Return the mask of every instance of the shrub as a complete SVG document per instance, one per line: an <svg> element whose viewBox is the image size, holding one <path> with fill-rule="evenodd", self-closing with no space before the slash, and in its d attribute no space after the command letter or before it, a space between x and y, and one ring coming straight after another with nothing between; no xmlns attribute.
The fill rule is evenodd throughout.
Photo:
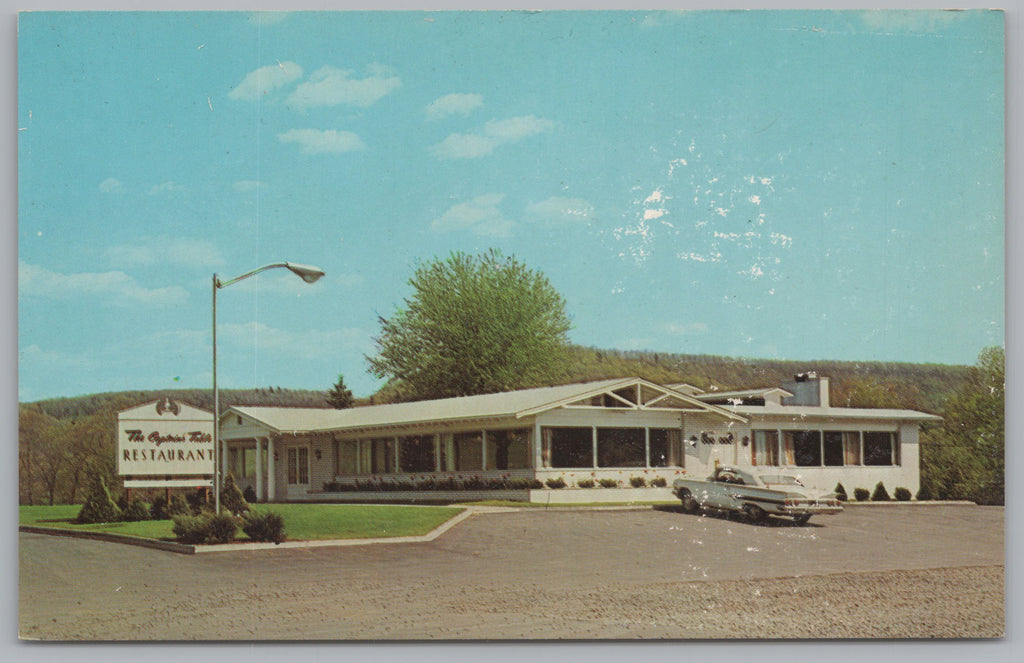
<svg viewBox="0 0 1024 663"><path fill-rule="evenodd" d="M179 515L192 515L191 509L187 502L179 495L173 495L170 500L167 507L167 516L172 518Z"/></svg>
<svg viewBox="0 0 1024 663"><path fill-rule="evenodd" d="M208 537L210 516L206 514L199 515L179 515L173 517L172 531L179 542L193 545L205 543Z"/></svg>
<svg viewBox="0 0 1024 663"><path fill-rule="evenodd" d="M924 501L933 500L934 497L928 484L922 484L918 492L916 497L918 501Z"/></svg>
<svg viewBox="0 0 1024 663"><path fill-rule="evenodd" d="M93 523L116 522L120 520L121 514L120 510L112 499L104 478L101 474L96 474L91 477L90 489L85 502L77 515L76 521L80 523Z"/></svg>
<svg viewBox="0 0 1024 663"><path fill-rule="evenodd" d="M271 512L257 513L251 510L242 518L242 530L254 542L273 542L277 544L286 540L283 517L276 513Z"/></svg>
<svg viewBox="0 0 1024 663"><path fill-rule="evenodd" d="M150 519L150 506L138 498L132 500L122 512L122 520L129 522L145 521Z"/></svg>
<svg viewBox="0 0 1024 663"><path fill-rule="evenodd" d="M258 499L256 492L252 486L247 486L243 493L243 497L247 503L255 503Z"/></svg>
<svg viewBox="0 0 1024 663"><path fill-rule="evenodd" d="M602 488L614 488L618 487L619 482L615 479L607 478L602 478L598 480L598 482Z"/></svg>
<svg viewBox="0 0 1024 663"><path fill-rule="evenodd" d="M200 488L192 493L186 495L186 501L191 511L192 515L199 515L205 511L212 511L212 507L207 490Z"/></svg>
<svg viewBox="0 0 1024 663"><path fill-rule="evenodd" d="M867 489L858 487L854 489L854 496L856 501L867 501L869 497L870 493Z"/></svg>
<svg viewBox="0 0 1024 663"><path fill-rule="evenodd" d="M549 478L544 482L549 488L554 489L560 489L566 487L566 483L562 477L558 477L556 478Z"/></svg>
<svg viewBox="0 0 1024 663"><path fill-rule="evenodd" d="M157 496L153 501L150 507L150 518L154 520L161 520L169 518L168 509L168 502L166 498L162 496Z"/></svg>
<svg viewBox="0 0 1024 663"><path fill-rule="evenodd" d="M483 490L489 487L487 483L478 476L472 476L474 477L469 477L463 480L462 486L464 490Z"/></svg>
<svg viewBox="0 0 1024 663"><path fill-rule="evenodd" d="M637 488L646 487L647 483L646 479L641 476L632 476L629 480L631 487Z"/></svg>
<svg viewBox="0 0 1024 663"><path fill-rule="evenodd" d="M882 482L880 481L876 486L871 496L871 501L888 501L891 499Z"/></svg>
<svg viewBox="0 0 1024 663"><path fill-rule="evenodd" d="M657 487L667 487L667 479L664 477L655 477L650 482L652 486Z"/></svg>
<svg viewBox="0 0 1024 663"><path fill-rule="evenodd" d="M578 488L593 488L595 485L595 481L592 479L580 479L577 483Z"/></svg>
<svg viewBox="0 0 1024 663"><path fill-rule="evenodd" d="M908 488L902 487L897 487L894 491L894 496L897 501L911 501L911 493Z"/></svg>
<svg viewBox="0 0 1024 663"><path fill-rule="evenodd" d="M533 478L529 480L528 487L529 489L538 490L543 488L543 484L538 478Z"/></svg>
<svg viewBox="0 0 1024 663"><path fill-rule="evenodd" d="M513 478L508 481L509 488L516 490L522 490L534 488L535 489L543 487L542 485L534 485L540 483L538 480L525 478Z"/></svg>
<svg viewBox="0 0 1024 663"><path fill-rule="evenodd" d="M841 482L836 485L834 491L836 498L840 501L848 501L848 496L844 487Z"/></svg>
<svg viewBox="0 0 1024 663"><path fill-rule="evenodd" d="M207 533L207 539L209 543L228 543L234 540L238 527L237 519L228 513L222 513L210 516Z"/></svg>
<svg viewBox="0 0 1024 663"><path fill-rule="evenodd" d="M229 473L226 478L222 487L220 499L223 510L235 515L241 515L249 510L249 506L244 497L241 491L238 487L232 474Z"/></svg>

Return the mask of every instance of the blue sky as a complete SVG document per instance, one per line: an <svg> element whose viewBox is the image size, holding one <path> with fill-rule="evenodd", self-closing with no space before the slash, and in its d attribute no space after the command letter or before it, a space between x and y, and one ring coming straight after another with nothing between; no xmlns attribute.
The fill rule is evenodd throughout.
<svg viewBox="0 0 1024 663"><path fill-rule="evenodd" d="M417 261L496 247L546 274L567 300L574 342L598 347L772 358L972 363L983 346L1003 344L1003 22L998 12L641 12L22 14L19 27L19 399L26 400L113 390L209 386L211 273L230 278L265 263L287 260L321 266L328 275L312 287L279 269L221 291L218 301L219 383L225 387L270 386L328 388L340 372L359 396L380 386L365 370L380 315L389 316L410 292L406 283Z"/></svg>

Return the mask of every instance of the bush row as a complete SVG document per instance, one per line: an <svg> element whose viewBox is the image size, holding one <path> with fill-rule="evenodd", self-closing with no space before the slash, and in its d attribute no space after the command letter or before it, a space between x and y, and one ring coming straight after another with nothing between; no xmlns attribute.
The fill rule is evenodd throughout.
<svg viewBox="0 0 1024 663"><path fill-rule="evenodd" d="M862 501L892 501L885 487L883 482L878 482L872 492L865 488L858 487L854 489L854 499L859 502ZM897 487L894 492L895 501L910 501L912 497L910 490L904 487ZM841 483L838 483L834 491L840 501L847 501L848 497L845 489ZM926 495L923 489L918 493L917 500L924 500L931 499L930 495Z"/></svg>
<svg viewBox="0 0 1024 663"><path fill-rule="evenodd" d="M241 516L236 516L226 512L219 514L204 512L197 515L179 515L174 517L172 531L179 542L193 545L229 543L234 540L240 527L252 541L281 543L286 540L283 518L278 514L271 512L258 513L249 511Z"/></svg>
<svg viewBox="0 0 1024 663"><path fill-rule="evenodd" d="M171 519L177 516L197 516L206 511L212 511L213 506L208 498L207 491L200 489L182 496L177 494L170 497L158 496L148 503L138 498L129 500L126 492L114 500L102 476L98 475L90 478L90 488L86 499L76 518L76 522L83 523L134 522L138 521ZM224 510L237 516L249 510L249 505L231 475L227 475L221 491L221 503Z"/></svg>
<svg viewBox="0 0 1024 663"><path fill-rule="evenodd" d="M326 482L323 489L326 492L407 492L430 491L493 490L512 490L541 489L546 486L551 489L560 489L568 486L564 477L548 478L543 482L535 478L483 478L474 476L465 478L446 477L442 478L425 478L415 481L408 480L402 481L375 480L346 482ZM619 488L620 480L610 478L584 478L577 481L577 488L593 488L597 485L604 488ZM634 476L629 479L630 486L637 488L649 486L662 488L668 484L664 477L655 477L649 480L641 476Z"/></svg>

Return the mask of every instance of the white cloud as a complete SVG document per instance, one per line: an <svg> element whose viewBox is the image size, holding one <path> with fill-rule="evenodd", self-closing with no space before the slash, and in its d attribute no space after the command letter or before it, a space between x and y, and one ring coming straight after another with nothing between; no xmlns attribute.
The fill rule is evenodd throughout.
<svg viewBox="0 0 1024 663"><path fill-rule="evenodd" d="M586 222L592 219L594 214L594 207L587 201L580 198L553 197L540 202L531 204L526 208L526 215L530 220L554 225L571 225Z"/></svg>
<svg viewBox="0 0 1024 663"><path fill-rule="evenodd" d="M235 191L243 193L253 191L261 188L264 186L262 182L254 180L243 180L235 182L232 186Z"/></svg>
<svg viewBox="0 0 1024 663"><path fill-rule="evenodd" d="M709 328L707 324L703 322L692 322L690 323L668 323L661 325L661 329L669 334L678 335L699 335L707 333Z"/></svg>
<svg viewBox="0 0 1024 663"><path fill-rule="evenodd" d="M371 75L362 79L351 78L352 71L339 69L329 66L325 66L312 74L308 80L297 86L287 99L289 104L301 109L317 107L329 107L343 104L361 107L368 107L401 86L401 79L378 66L371 67Z"/></svg>
<svg viewBox="0 0 1024 663"><path fill-rule="evenodd" d="M185 187L172 181L167 181L150 188L149 193L151 195L158 195L164 193L168 193L185 190Z"/></svg>
<svg viewBox="0 0 1024 663"><path fill-rule="evenodd" d="M432 229L440 232L468 230L478 235L505 237L510 235L514 222L504 217L498 207L504 198L504 194L486 194L464 203L459 203L448 210L432 223Z"/></svg>
<svg viewBox="0 0 1024 663"><path fill-rule="evenodd" d="M159 288L148 288L139 284L134 278L121 271L64 274L19 261L19 296L32 296L71 299L82 296L94 296L110 298L110 302L122 305L144 304L154 306L181 305L188 299L188 291L178 286Z"/></svg>
<svg viewBox="0 0 1024 663"><path fill-rule="evenodd" d="M336 130L292 129L277 136L281 142L298 144L304 154L341 153L365 149L366 146L357 134L348 131Z"/></svg>
<svg viewBox="0 0 1024 663"><path fill-rule="evenodd" d="M243 79L228 95L231 99L252 101L257 99L261 96L301 78L303 71L299 65L291 61L287 61L265 66L249 73Z"/></svg>
<svg viewBox="0 0 1024 663"><path fill-rule="evenodd" d="M120 192L123 187L122 182L112 177L104 180L99 186L99 190L103 193L113 193Z"/></svg>
<svg viewBox="0 0 1024 663"><path fill-rule="evenodd" d="M550 131L556 126L553 121L531 115L499 120L492 120L486 123L481 132L468 134L451 134L442 142L433 146L431 150L435 157L442 159L458 159L477 158L488 155L501 145L517 142L525 138Z"/></svg>
<svg viewBox="0 0 1024 663"><path fill-rule="evenodd" d="M644 220L650 220L657 219L663 216L667 213L667 209L645 209L643 217Z"/></svg>
<svg viewBox="0 0 1024 663"><path fill-rule="evenodd" d="M35 344L19 348L19 364L50 364L65 368L70 367L92 367L98 363L92 355L82 354L70 354L53 350L46 350Z"/></svg>
<svg viewBox="0 0 1024 663"><path fill-rule="evenodd" d="M483 99L480 94L470 93L454 93L440 97L424 108L427 118L431 120L437 120L452 115L468 116L473 111L483 106Z"/></svg>
<svg viewBox="0 0 1024 663"><path fill-rule="evenodd" d="M223 342L227 344L307 359L319 359L325 357L335 357L343 350L370 350L370 339L366 333L356 328L345 328L327 331L311 329L303 329L297 332L271 327L264 323L254 321L240 324L226 324L218 325L218 346Z"/></svg>
<svg viewBox="0 0 1024 663"><path fill-rule="evenodd" d="M105 253L110 264L127 267L134 266L150 266L160 264L169 264L196 267L214 267L224 264L223 254L210 241L188 238L173 237L164 235L156 237L145 237L130 245L120 245L109 247Z"/></svg>

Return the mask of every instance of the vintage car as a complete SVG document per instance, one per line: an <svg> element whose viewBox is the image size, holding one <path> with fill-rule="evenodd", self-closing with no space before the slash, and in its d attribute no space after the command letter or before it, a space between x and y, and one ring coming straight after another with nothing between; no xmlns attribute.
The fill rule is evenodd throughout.
<svg viewBox="0 0 1024 663"><path fill-rule="evenodd" d="M773 471L757 471L723 466L716 469L713 475L705 480L687 479L677 479L673 484L672 491L681 501L685 511L695 513L704 508L741 512L752 522L760 522L770 515L790 516L797 524L803 525L815 514L826 514L831 515L842 511L842 506L835 494L807 489L796 477Z"/></svg>

